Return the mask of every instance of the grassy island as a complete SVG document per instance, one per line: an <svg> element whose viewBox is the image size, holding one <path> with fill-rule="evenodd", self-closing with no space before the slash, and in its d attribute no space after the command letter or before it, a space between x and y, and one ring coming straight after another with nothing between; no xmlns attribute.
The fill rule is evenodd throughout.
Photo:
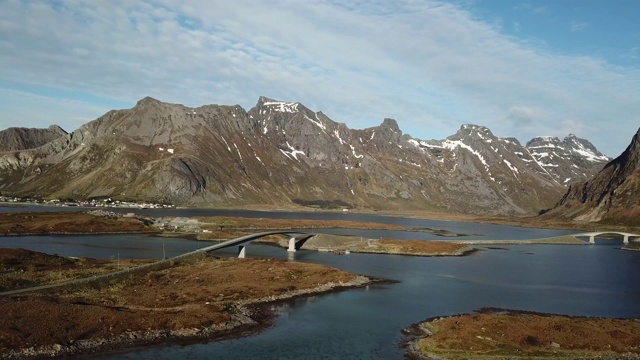
<svg viewBox="0 0 640 360"><path fill-rule="evenodd" d="M224 259L204 258L144 272L136 272L107 281L79 286L66 286L47 291L0 297L0 358L11 359L58 356L86 352L105 351L175 339L189 340L210 339L258 329L266 324L274 316L268 308L259 305L291 298L361 286L372 282L368 278L322 265L263 259ZM5 292L13 286L21 287L26 280L32 285L47 284L58 281L61 274L66 279L75 278L74 274L99 273L113 269L115 265L113 261L86 259L70 260L56 256L30 252L19 249L0 249ZM120 266L135 265L121 262Z"/></svg>
<svg viewBox="0 0 640 360"><path fill-rule="evenodd" d="M407 350L410 357L416 359L594 359L640 359L640 319L618 319L579 317L489 309L481 313L431 319L413 326L406 330L414 339L407 342Z"/></svg>

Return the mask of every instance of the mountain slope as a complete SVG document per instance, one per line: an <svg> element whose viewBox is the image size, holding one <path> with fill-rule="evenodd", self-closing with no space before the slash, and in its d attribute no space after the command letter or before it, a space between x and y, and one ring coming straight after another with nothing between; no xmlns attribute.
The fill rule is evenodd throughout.
<svg viewBox="0 0 640 360"><path fill-rule="evenodd" d="M640 225L640 128L624 152L618 157L609 163L592 179L583 183L572 185L568 191L557 205L545 216L560 216L580 221L614 223L629 225Z"/></svg>
<svg viewBox="0 0 640 360"><path fill-rule="evenodd" d="M53 125L46 129L32 128L19 128L15 127L0 131L0 152L21 150L35 148L45 144L57 138L67 134L64 130L56 125Z"/></svg>
<svg viewBox="0 0 640 360"><path fill-rule="evenodd" d="M534 169L548 174L556 181L562 184L585 181L593 177L611 159L599 152L589 141L579 138L572 134L570 134L561 141L556 137L538 137L527 142L526 147L529 152L535 161Z"/></svg>
<svg viewBox="0 0 640 360"><path fill-rule="evenodd" d="M96 197L109 197L125 200L144 200L185 205L230 206L269 205L283 207L297 206L352 207L367 209L413 209L502 215L535 213L554 204L567 189L515 139L495 137L485 126L463 125L457 133L444 140L422 140L403 134L395 120L386 118L379 126L358 130L354 130L296 102L284 102L261 97L255 107L247 111L238 106L206 105L195 109L144 97L131 109L111 111L73 132L37 148L0 156L0 192L7 195L81 199Z"/></svg>

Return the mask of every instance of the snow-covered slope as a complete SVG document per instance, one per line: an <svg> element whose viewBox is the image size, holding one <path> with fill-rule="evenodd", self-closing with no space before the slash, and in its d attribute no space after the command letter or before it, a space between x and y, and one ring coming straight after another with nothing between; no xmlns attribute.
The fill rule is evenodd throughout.
<svg viewBox="0 0 640 360"><path fill-rule="evenodd" d="M561 184L565 185L575 182L585 181L593 177L611 159L598 151L589 141L577 137L573 134L569 134L561 142L560 138L547 136L543 137L537 137L531 140L526 144L526 148L535 160L531 168L535 170L539 167L543 172L548 174Z"/></svg>

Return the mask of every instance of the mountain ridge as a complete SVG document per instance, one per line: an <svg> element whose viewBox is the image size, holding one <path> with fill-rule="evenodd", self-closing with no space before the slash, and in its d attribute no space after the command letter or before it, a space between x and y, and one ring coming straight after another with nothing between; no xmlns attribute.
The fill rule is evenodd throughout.
<svg viewBox="0 0 640 360"><path fill-rule="evenodd" d="M69 133L40 147L0 156L0 192L4 194L72 198L110 197L134 200L147 200L185 205L241 206L255 204L290 206L321 204L368 209L416 209L483 214L530 214L553 205L566 189L554 173L555 167L545 168L517 139L496 137L487 127L463 124L458 132L444 140L420 140L403 133L395 119L385 118L379 126L362 129L350 129L343 123L335 122L320 111L314 112L298 102L287 102L261 97L253 108L247 111L238 105L206 105L194 108L144 97L131 109L113 110ZM578 180L590 177L604 161L599 160L574 175Z"/></svg>
<svg viewBox="0 0 640 360"><path fill-rule="evenodd" d="M67 134L67 132L57 125L52 125L47 128L42 129L38 128L12 127L0 131L0 152L22 150L34 148L41 146L59 137Z"/></svg>
<svg viewBox="0 0 640 360"><path fill-rule="evenodd" d="M601 171L588 181L572 185L558 203L544 216L554 216L582 222L598 222L636 226L640 224L640 128L632 139L629 145L622 154L607 164Z"/></svg>

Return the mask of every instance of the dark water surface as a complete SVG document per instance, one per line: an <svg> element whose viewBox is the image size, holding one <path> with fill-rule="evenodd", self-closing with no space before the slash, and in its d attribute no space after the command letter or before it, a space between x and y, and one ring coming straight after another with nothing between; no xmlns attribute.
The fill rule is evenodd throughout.
<svg viewBox="0 0 640 360"><path fill-rule="evenodd" d="M356 254L340 255L302 250L294 254L295 261L320 263L357 273L401 281L396 284L370 286L366 288L296 300L276 308L279 315L272 327L254 336L211 343L155 347L91 357L99 359L360 359L403 359L404 352L398 345L402 339L401 329L426 318L471 312L483 306L573 315L630 318L640 318L640 252L621 250L621 241L603 240L595 245L534 245L478 246L479 251L469 256L433 258L389 255ZM25 247L34 250L71 256L114 257L161 258L163 243L168 256L204 246L201 241L159 238L140 235L105 235L101 236L61 236L0 238L3 247ZM484 233L493 238L518 239L548 236L548 230L450 222L440 222L457 229L468 229L470 233ZM251 243L246 250L248 256L288 259L285 249ZM225 249L219 255L234 256L237 249ZM389 218L397 222L418 220Z"/></svg>
<svg viewBox="0 0 640 360"><path fill-rule="evenodd" d="M128 213L132 212L143 216L158 217L229 216L252 218L300 219L323 220L341 220L365 222L375 222L387 224L393 224L409 228L422 229L426 228L446 230L452 233L464 235L456 237L445 237L421 231L359 230L355 231L340 229L323 229L323 233L336 233L374 238L386 237L398 239L441 240L453 241L458 240L522 240L560 236L575 233L569 230L539 229L504 225L440 220L405 218L385 215L335 212L288 212L192 208L178 209L147 209L125 208L93 208L29 205L19 206L0 206L0 213L24 211L83 211L100 209L122 213Z"/></svg>
<svg viewBox="0 0 640 360"><path fill-rule="evenodd" d="M430 317L471 312L481 307L492 307L587 316L640 318L640 278L636 275L640 270L640 253L621 250L619 244L586 246L546 245L513 245L492 250L482 247L476 254L466 257L432 258L361 254L337 255L302 250L295 254L295 260L321 263L358 273L401 281L396 284L374 286L294 301L278 308L279 315L273 327L255 336L214 343L150 348L122 354L97 357L101 359L127 358L132 359L346 359L402 359L404 353L398 345L402 339L401 330L413 323ZM284 249L250 244L249 255L287 258ZM235 250L227 250L231 256Z"/></svg>

